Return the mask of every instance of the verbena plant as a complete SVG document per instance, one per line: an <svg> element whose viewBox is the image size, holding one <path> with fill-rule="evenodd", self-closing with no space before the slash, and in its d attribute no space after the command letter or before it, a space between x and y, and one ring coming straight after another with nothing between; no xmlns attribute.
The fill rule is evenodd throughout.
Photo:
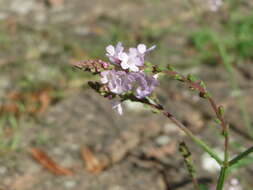
<svg viewBox="0 0 253 190"><path fill-rule="evenodd" d="M139 44L136 48L129 48L128 52L124 51L124 48L120 42L115 47L111 45L107 46L106 51L106 56L109 58L110 62L106 62L101 60L91 60L79 62L74 64L75 67L99 76L100 81L92 81L88 82L89 86L102 96L111 101L114 109L116 109L119 114L123 114L121 103L127 100L141 103L151 107L154 111L163 115L173 122L178 128L184 132L187 136L191 138L193 142L211 156L221 167L219 176L218 178L216 190L222 190L224 185L225 180L228 174L229 169L233 168L238 162L253 152L253 146L231 159L229 153L229 142L230 136L229 131L229 127L224 118L224 109L221 105L217 105L216 102L208 91L204 82L196 79L193 75L184 76L180 74L169 65L165 69L151 64L149 62L145 62L144 58L146 54L153 50L155 46L148 48L143 44ZM166 76L170 77L184 84L192 90L195 90L199 95L202 98L209 102L211 108L216 116L216 121L220 124L221 133L224 139L224 155L223 160L219 157L212 147L192 133L188 128L173 115L173 113L165 109L155 97L154 92L155 87L159 85L158 80L162 77L166 77ZM190 166L192 166L187 157L185 159L196 189L200 188L193 174ZM188 149L182 145L181 150L184 153Z"/></svg>

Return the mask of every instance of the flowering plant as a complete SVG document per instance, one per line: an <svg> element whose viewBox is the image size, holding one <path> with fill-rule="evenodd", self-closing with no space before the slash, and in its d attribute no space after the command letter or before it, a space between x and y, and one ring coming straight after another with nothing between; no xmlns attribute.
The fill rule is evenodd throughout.
<svg viewBox="0 0 253 190"><path fill-rule="evenodd" d="M120 115L123 113L121 103L119 99L121 96L121 98L125 95L133 94L135 98L140 99L150 96L154 89L158 84L157 75L147 72L144 59L146 54L156 48L154 46L147 48L145 44L140 44L135 48L129 48L128 52L125 52L121 42L119 42L115 47L111 45L107 46L106 51L106 55L109 59L110 63L99 60L81 62L75 65L80 68L84 68L94 72L100 75L100 85L103 89L106 97L112 101L113 107L117 110Z"/></svg>
<svg viewBox="0 0 253 190"><path fill-rule="evenodd" d="M113 108L117 110L119 114L123 114L121 102L128 100L139 102L149 106L157 112L162 114L172 121L175 125L194 141L196 145L200 147L214 159L219 164L221 168L217 183L216 190L222 190L229 170L232 166L238 163L239 161L253 152L253 146L232 159L229 156L229 127L225 121L224 116L224 109L222 106L218 106L215 101L207 90L206 86L203 81L198 80L192 75L184 76L175 71L171 66L167 66L167 68L160 68L145 61L145 55L154 49L155 46L148 48L144 44L140 44L135 48L130 48L126 53L120 41L115 47L111 45L107 46L106 51L106 56L109 58L110 62L106 62L101 60L91 60L74 63L74 66L78 68L100 76L100 82L88 82L89 86L97 92L112 102ZM198 92L200 97L206 99L209 103L211 108L214 112L217 121L221 127L221 133L224 138L224 156L222 160L213 149L202 140L196 136L182 123L174 117L172 113L166 110L163 105L159 104L158 102L152 94L155 88L158 84L158 76L162 74L169 76L181 82L186 84L189 88ZM186 164L189 170L195 189L201 189L193 173L194 167L187 157L185 157ZM182 152L188 152L186 145L182 144L181 149Z"/></svg>

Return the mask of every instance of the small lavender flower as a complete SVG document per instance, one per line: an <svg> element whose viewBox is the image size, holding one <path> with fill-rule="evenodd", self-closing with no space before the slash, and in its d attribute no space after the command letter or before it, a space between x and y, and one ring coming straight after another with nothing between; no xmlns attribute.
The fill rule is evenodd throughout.
<svg viewBox="0 0 253 190"><path fill-rule="evenodd" d="M121 94L130 90L131 89L131 85L129 79L128 81L127 73L124 71L109 70L101 72L101 81L103 84L107 84L110 91L116 94Z"/></svg>
<svg viewBox="0 0 253 190"><path fill-rule="evenodd" d="M144 72L140 72L138 73L130 73L129 79L130 78L131 78L130 81L133 81L133 91L135 91L135 96L140 99L144 98L145 97L150 95L153 91L156 86L157 86L158 82L156 78L152 76L148 76L143 73Z"/></svg>
<svg viewBox="0 0 253 190"><path fill-rule="evenodd" d="M139 44L137 47L138 55L142 60L144 64L144 58L145 54L155 49L157 47L154 45L147 49L147 48L145 44Z"/></svg>
<svg viewBox="0 0 253 190"><path fill-rule="evenodd" d="M218 11L218 9L222 6L223 2L222 0L207 0L209 1L209 5L212 12L213 10L214 12Z"/></svg>
<svg viewBox="0 0 253 190"><path fill-rule="evenodd" d="M106 55L112 63L112 64L116 65L120 65L122 69L127 70L129 69L130 71L137 72L141 69L138 67L140 67L144 65L144 58L145 54L149 52L155 48L155 46L153 46L150 48L148 50L145 44L140 44L136 47L138 48L129 48L129 49L128 53L124 52L124 47L123 47L121 42L119 42L115 47L112 45L107 46L106 49Z"/></svg>
<svg viewBox="0 0 253 190"><path fill-rule="evenodd" d="M125 53L121 55L121 67L124 69L129 69L131 71L137 72L141 69L138 68L144 65L144 60L145 54L153 50L157 46L153 46L150 48L148 50L145 44L140 44L136 47L138 48L129 48L129 53L127 54Z"/></svg>
<svg viewBox="0 0 253 190"><path fill-rule="evenodd" d="M120 64L121 60L120 62L119 56L123 53L124 47L123 47L121 42L118 42L115 48L113 45L111 45L107 46L106 49L106 53L107 51L106 55L113 64L118 64L116 65Z"/></svg>
<svg viewBox="0 0 253 190"><path fill-rule="evenodd" d="M116 65L115 69L102 71L100 74L101 76L101 83L106 85L109 91L115 94L121 95L127 92L132 92L136 98L141 99L146 97L150 95L153 91L156 85L158 84L156 76L149 76L143 72L145 54L149 52L155 48L154 46L147 48L145 44L140 44L135 48L129 48L128 53L124 52L124 48L120 42L115 47L111 45L106 47L106 56L108 57L112 64ZM112 101L113 109L117 110L119 114L123 113L121 105L119 101Z"/></svg>
<svg viewBox="0 0 253 190"><path fill-rule="evenodd" d="M121 64L120 64L123 70L124 69L129 69L129 70L134 72L138 72L139 70L138 66L141 66L142 64L139 58L138 58L136 53L134 52L136 51L131 51L127 54L128 53L122 53L120 56Z"/></svg>

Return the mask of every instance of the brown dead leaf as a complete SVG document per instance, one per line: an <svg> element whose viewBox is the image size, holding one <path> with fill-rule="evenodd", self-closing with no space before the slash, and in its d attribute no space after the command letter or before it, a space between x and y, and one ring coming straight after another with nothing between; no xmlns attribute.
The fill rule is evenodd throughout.
<svg viewBox="0 0 253 190"><path fill-rule="evenodd" d="M81 150L81 154L83 159L85 162L87 171L88 171L94 174L97 174L104 170L107 166L107 164L106 163L99 160L92 152L88 147L83 147Z"/></svg>
<svg viewBox="0 0 253 190"><path fill-rule="evenodd" d="M73 175L73 172L71 170L64 168L61 167L55 162L45 153L41 150L37 148L32 148L30 151L30 152L34 159L40 163L43 166L51 172L57 175Z"/></svg>

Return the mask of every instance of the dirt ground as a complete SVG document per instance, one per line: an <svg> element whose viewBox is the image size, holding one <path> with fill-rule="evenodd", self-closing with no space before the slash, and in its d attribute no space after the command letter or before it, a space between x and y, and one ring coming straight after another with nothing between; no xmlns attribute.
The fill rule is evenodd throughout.
<svg viewBox="0 0 253 190"><path fill-rule="evenodd" d="M187 31L178 30L175 24L183 23L185 27L194 28L193 16L186 3L175 0L166 1L136 0L125 0L121 1L111 0L64 0L0 0L0 28L2 45L0 55L0 93L1 99L14 89L19 90L23 85L22 81L39 81L34 85L46 83L64 92L64 96L47 107L46 111L35 117L25 115L19 118L17 130L18 142L14 150L6 151L2 148L0 156L0 190L7 190L147 190L189 190L193 189L191 182L178 149L179 142L184 141L189 145L197 171L198 180L210 188L215 184L218 173L216 166L208 162L209 167L205 167L205 154L168 120L162 116L155 114L138 104L129 102L124 103L124 116L119 116L111 108L110 103L85 86L88 79L77 70L73 71L69 63L74 60L85 59L89 57L104 57L104 47L108 44L121 38L128 39L127 44L143 40L160 42L160 48L150 56L151 61L164 63L168 61L177 66L181 62L186 63L185 58L190 53L184 50L187 45L187 39L183 36ZM159 100L181 121L193 132L218 150L222 150L223 140L219 136L218 127L213 118L214 114L210 111L208 103L176 81L164 79L157 90ZM235 154L242 150L236 144L242 144L247 147L251 145L252 141L242 125L240 114L236 104L236 97L230 89L229 77L222 66L202 65L181 70L185 73L193 73L204 81L217 101L225 107L227 121L231 126L231 155ZM245 97L244 99L249 115L253 114L252 98L253 88L253 67L251 62L242 67L235 68L237 80ZM33 158L31 153L34 148L41 150L62 167L73 171L72 175L57 175L46 169ZM230 178L238 178L245 190L251 190L253 186L252 180L253 168L252 164L244 168L234 171ZM90 157L86 160L82 155L85 151ZM134 37L124 30L129 27L129 33L135 33ZM146 31L149 26L152 31ZM152 33L147 34L141 30ZM142 33L148 37L143 38Z"/></svg>

